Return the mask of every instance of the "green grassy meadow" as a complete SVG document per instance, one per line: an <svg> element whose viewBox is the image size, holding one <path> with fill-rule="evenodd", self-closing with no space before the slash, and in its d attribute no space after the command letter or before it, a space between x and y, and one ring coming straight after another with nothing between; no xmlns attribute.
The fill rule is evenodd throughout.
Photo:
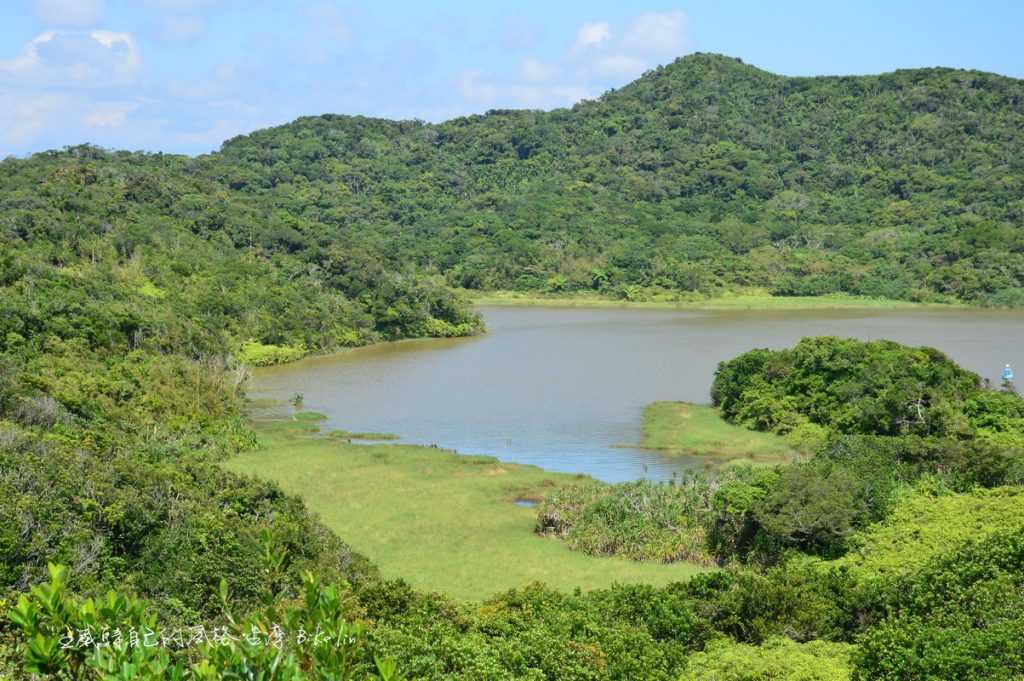
<svg viewBox="0 0 1024 681"><path fill-rule="evenodd" d="M386 577L406 579L417 588L442 592L463 600L478 600L537 580L563 590L604 588L616 582L662 584L685 579L702 568L689 564L645 564L618 558L594 557L570 550L563 542L534 535L535 510L517 505L516 499L538 500L554 486L582 480L576 476L548 472L535 467L500 462L491 457L461 455L428 447L392 444L353 444L337 438L323 437L313 420L256 422L261 448L234 457L223 465L230 470L276 481L285 491L301 496L326 524L355 549L375 561Z"/></svg>
<svg viewBox="0 0 1024 681"><path fill-rule="evenodd" d="M724 421L714 407L683 402L655 402L645 408L643 416L643 448L660 450L668 454L684 454L708 457L710 462L721 463L748 461L755 463L773 464L790 461L799 454L792 443L782 436L750 430Z"/></svg>

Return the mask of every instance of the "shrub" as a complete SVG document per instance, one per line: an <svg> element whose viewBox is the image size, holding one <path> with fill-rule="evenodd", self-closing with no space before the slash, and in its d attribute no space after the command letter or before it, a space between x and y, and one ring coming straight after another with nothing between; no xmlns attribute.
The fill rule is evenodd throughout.
<svg viewBox="0 0 1024 681"><path fill-rule="evenodd" d="M848 681L851 673L849 658L851 645L818 641L800 644L784 638L771 638L758 647L723 639L713 642L703 651L690 657L680 681Z"/></svg>
<svg viewBox="0 0 1024 681"><path fill-rule="evenodd" d="M877 621L859 639L853 658L856 679L866 681L945 679L1019 679L1024 672L1024 528L996 532L982 541L973 543L948 556L937 558L920 571L881 581L862 598L862 621Z"/></svg>
<svg viewBox="0 0 1024 681"><path fill-rule="evenodd" d="M300 359L308 353L302 345L297 346L265 344L255 340L249 340L242 343L237 354L238 360L244 364L255 366L267 366L286 363Z"/></svg>
<svg viewBox="0 0 1024 681"><path fill-rule="evenodd" d="M811 464L794 464L782 467L777 482L767 494L752 504L753 515L766 533L784 546L793 546L805 551L827 556L840 555L843 551L847 537L870 517L869 488L846 468Z"/></svg>
<svg viewBox="0 0 1024 681"><path fill-rule="evenodd" d="M866 342L828 337L802 339L792 350L754 350L719 365L711 391L713 403L721 408L724 418L756 429L787 432L808 421L839 432L884 435L910 434L961 437L973 436L976 427L969 418L966 402L981 391L979 376L960 368L934 348L911 348L889 341Z"/></svg>
<svg viewBox="0 0 1024 681"><path fill-rule="evenodd" d="M706 530L703 521L710 507L711 486L706 481L697 477L663 483L644 481L614 485L586 485L563 488L548 496L539 507L536 531L543 534L549 533L564 539L570 547L592 555L621 555L636 560L671 562L685 560L708 564L713 560L706 547Z"/></svg>

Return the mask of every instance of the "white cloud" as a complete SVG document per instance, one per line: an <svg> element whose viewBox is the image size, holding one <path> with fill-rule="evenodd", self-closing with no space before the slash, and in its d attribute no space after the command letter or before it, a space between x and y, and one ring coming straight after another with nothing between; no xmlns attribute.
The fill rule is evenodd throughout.
<svg viewBox="0 0 1024 681"><path fill-rule="evenodd" d="M27 43L20 55L7 60L0 60L0 74L5 73L12 76L20 76L40 67L42 60L39 53L40 47L53 41L58 34L53 31L48 31L37 36Z"/></svg>
<svg viewBox="0 0 1024 681"><path fill-rule="evenodd" d="M684 54L692 49L688 17L680 10L672 10L661 13L645 13L638 15L628 22L622 30L613 30L605 25L606 30L597 31L596 24L588 24L580 31L570 52L577 76L581 81L599 85L603 88L620 86L642 75L646 70ZM586 38L590 41L588 50L580 49Z"/></svg>
<svg viewBox="0 0 1024 681"><path fill-rule="evenodd" d="M174 10L191 9L205 5L217 4L220 0L144 0L144 4L153 7Z"/></svg>
<svg viewBox="0 0 1024 681"><path fill-rule="evenodd" d="M646 13L639 16L630 24L622 40L622 48L628 52L656 58L674 58L691 49L692 43L689 34L689 20L682 10L673 10L663 13Z"/></svg>
<svg viewBox="0 0 1024 681"><path fill-rule="evenodd" d="M89 128L102 127L118 128L124 124L130 114L139 108L139 102L108 102L95 105L82 119L82 124Z"/></svg>
<svg viewBox="0 0 1024 681"><path fill-rule="evenodd" d="M541 45L544 35L544 29L542 24L533 21L521 15L504 16L494 23L489 40L490 45L505 51L517 51L533 49Z"/></svg>
<svg viewBox="0 0 1024 681"><path fill-rule="evenodd" d="M330 62L351 45L356 34L353 28L357 12L350 8L343 9L332 3L326 2L317 2L304 6L304 12L307 23L307 29L301 36L300 42L295 46L295 52L303 57L305 62L310 65L322 65Z"/></svg>
<svg viewBox="0 0 1024 681"><path fill-rule="evenodd" d="M217 66L214 70L215 77L222 81L227 81L235 78L237 71L237 65L230 63L224 63Z"/></svg>
<svg viewBox="0 0 1024 681"><path fill-rule="evenodd" d="M256 126L236 120L219 119L208 129L199 131L178 133L175 137L177 143L183 145L215 148L228 139L251 130Z"/></svg>
<svg viewBox="0 0 1024 681"><path fill-rule="evenodd" d="M575 45L575 49L579 50L589 48L597 47L609 41L611 37L610 24L606 21L586 23L578 30Z"/></svg>
<svg viewBox="0 0 1024 681"><path fill-rule="evenodd" d="M494 108L517 107L540 108L569 105L614 87L619 87L638 77L661 62L667 62L691 50L690 27L686 15L678 9L661 13L641 13L617 27L606 21L595 21L582 24L560 58L543 60L533 55L520 60L516 70L487 72L471 69L462 72L457 80L458 91L466 104Z"/></svg>
<svg viewBox="0 0 1024 681"><path fill-rule="evenodd" d="M103 10L103 4L101 0L33 0L35 14L43 21L51 25L84 27L94 25L99 21Z"/></svg>
<svg viewBox="0 0 1024 681"><path fill-rule="evenodd" d="M521 72L524 79L533 82L540 82L549 80L555 76L559 71L558 67L541 61L532 57L528 57L521 62Z"/></svg>
<svg viewBox="0 0 1024 681"><path fill-rule="evenodd" d="M171 81L168 85L168 89L171 95L175 97L200 98L210 98L223 97L236 86L237 65L230 63L223 63L214 68L210 77L195 79L187 81Z"/></svg>
<svg viewBox="0 0 1024 681"><path fill-rule="evenodd" d="M66 104L66 98L60 95L48 94L21 96L0 93L0 141L7 149L0 148L0 157L12 153L11 149L23 147L34 140L49 127L56 115L62 112Z"/></svg>
<svg viewBox="0 0 1024 681"><path fill-rule="evenodd" d="M472 69L461 73L458 78L458 86L462 96L469 100L489 102L496 98L498 92L495 86L486 80L483 71Z"/></svg>
<svg viewBox="0 0 1024 681"><path fill-rule="evenodd" d="M68 31L47 31L33 38L16 57L0 61L0 76L37 86L109 86L129 83L142 69L142 59L137 45L131 34L100 30L88 32Z"/></svg>

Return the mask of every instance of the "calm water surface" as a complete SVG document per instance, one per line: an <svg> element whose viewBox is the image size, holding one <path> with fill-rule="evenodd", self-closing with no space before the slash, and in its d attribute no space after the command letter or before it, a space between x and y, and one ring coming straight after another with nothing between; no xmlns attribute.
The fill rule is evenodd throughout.
<svg viewBox="0 0 1024 681"><path fill-rule="evenodd" d="M665 477L703 462L618 445L640 442L642 407L655 400L682 400L706 403L716 364L755 347L783 348L808 335L839 335L938 347L962 365L997 382L1002 366L1009 361L1024 371L1024 315L1018 312L966 311L849 311L707 312L604 309L481 308L490 332L478 338L401 342L256 371L252 395L285 400L297 392L305 395L305 408L327 414L329 428L397 433L405 443L432 444L466 453L491 454L504 460L537 465L551 470L586 473L606 481Z"/></svg>

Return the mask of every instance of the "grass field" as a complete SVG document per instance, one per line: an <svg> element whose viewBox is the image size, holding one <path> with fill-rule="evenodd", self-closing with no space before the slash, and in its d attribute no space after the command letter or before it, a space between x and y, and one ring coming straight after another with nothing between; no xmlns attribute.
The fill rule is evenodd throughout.
<svg viewBox="0 0 1024 681"><path fill-rule="evenodd" d="M643 429L644 437L641 447L667 452L703 456L720 463L743 461L770 464L791 461L797 454L795 448L786 438L773 434L749 430L726 422L714 407L683 402L655 402L645 408L643 416Z"/></svg>
<svg viewBox="0 0 1024 681"><path fill-rule="evenodd" d="M534 535L535 510L517 505L516 499L539 499L555 485L579 481L575 476L551 473L535 467L504 463L490 457L466 456L427 447L389 444L361 445L319 435L315 420L282 421L255 423L263 447L230 459L224 466L234 471L276 481L287 491L302 497L327 525L352 546L378 564L386 577L402 577L420 589L440 591L462 600L480 600L498 592L537 581L565 590L579 587L585 590L629 582L660 584L682 580L702 568L690 564L645 564L617 558L594 557L569 550L563 542Z"/></svg>
<svg viewBox="0 0 1024 681"><path fill-rule="evenodd" d="M924 304L904 301L838 294L814 297L782 297L759 293L730 294L712 298L695 297L678 299L670 296L644 301L629 301L605 297L591 293L575 294L545 294L534 292L498 291L488 292L465 291L475 305L487 305L605 308L671 309L688 310L761 310L906 309L932 307L950 308L955 306L950 304Z"/></svg>

